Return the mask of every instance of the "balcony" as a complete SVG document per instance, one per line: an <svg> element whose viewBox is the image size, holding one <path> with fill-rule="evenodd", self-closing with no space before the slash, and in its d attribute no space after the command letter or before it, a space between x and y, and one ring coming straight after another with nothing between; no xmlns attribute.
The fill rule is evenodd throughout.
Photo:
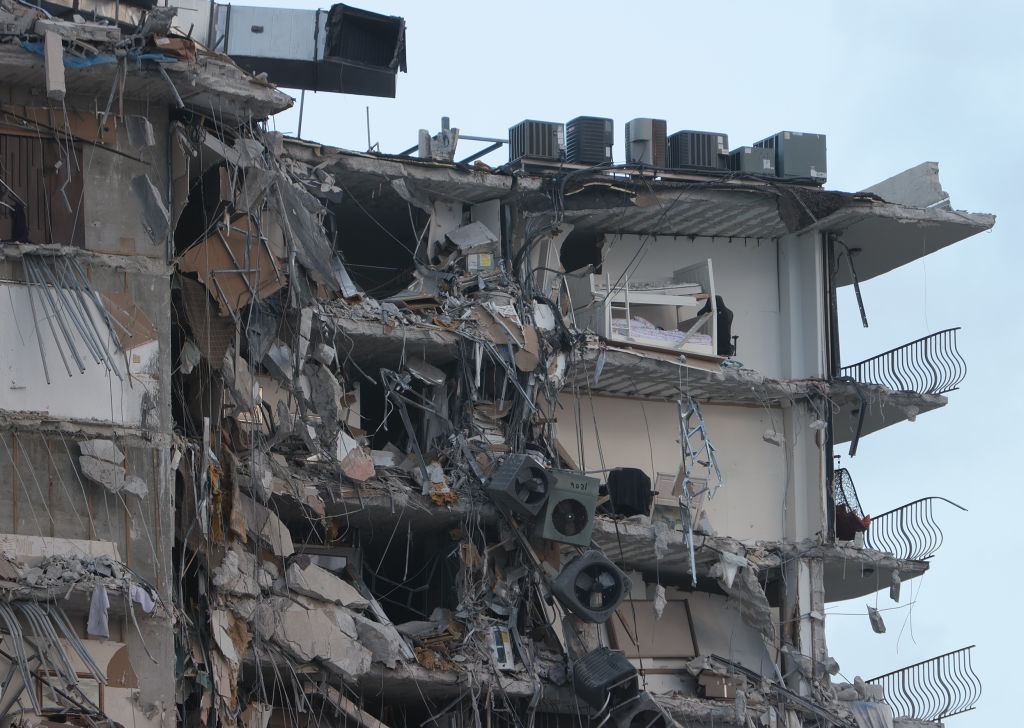
<svg viewBox="0 0 1024 728"><path fill-rule="evenodd" d="M849 377L859 383L882 384L895 391L940 395L956 389L966 376L966 363L957 349L956 333L961 327L956 327L934 333L855 364L843 367L841 373L843 377Z"/></svg>
<svg viewBox="0 0 1024 728"><path fill-rule="evenodd" d="M874 678L866 682L883 686L886 701L891 706L896 717L928 721L937 721L972 710L981 696L982 688L980 680L973 670L971 663L971 653L972 645Z"/></svg>
<svg viewBox="0 0 1024 728"><path fill-rule="evenodd" d="M870 594L889 585L894 571L904 581L923 574L928 568L927 560L933 557L943 542L943 533L934 517L933 508L936 501L942 501L966 511L962 506L942 497L925 497L873 517L865 516L848 470L842 468L835 471L833 482L835 505L835 521L836 547L846 554L855 539L864 546L856 549L875 558L876 563L850 570L845 555L841 558L831 554L826 556L824 573L827 601L846 599Z"/></svg>
<svg viewBox="0 0 1024 728"><path fill-rule="evenodd" d="M917 415L945 405L947 401L943 395L956 389L966 376L967 366L957 347L957 334L960 326L937 332L857 363L842 368L833 385L834 392L857 400L858 404L842 406L835 419L836 442L851 442L850 455L855 454L859 438L897 422L915 419Z"/></svg>
<svg viewBox="0 0 1024 728"><path fill-rule="evenodd" d="M952 501L941 497L926 497L889 511L871 519L864 541L866 547L874 550L892 553L897 559L924 560L932 557L941 545L943 540L943 533L933 517L933 502L944 501L964 511L968 510Z"/></svg>

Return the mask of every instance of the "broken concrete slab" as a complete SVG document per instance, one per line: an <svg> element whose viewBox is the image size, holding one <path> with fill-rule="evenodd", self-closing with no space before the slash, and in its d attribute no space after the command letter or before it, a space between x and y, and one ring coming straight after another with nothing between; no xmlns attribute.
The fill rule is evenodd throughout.
<svg viewBox="0 0 1024 728"><path fill-rule="evenodd" d="M358 641L343 633L327 610L310 610L281 598L270 600L257 607L254 620L256 628L262 637L273 641L283 649L302 662L321 661L337 670L347 678L355 678L370 670L372 659L372 653Z"/></svg>
<svg viewBox="0 0 1024 728"><path fill-rule="evenodd" d="M130 493L144 499L148 492L148 488L144 480L135 476L126 476L123 466L83 454L79 459L80 470L85 477L113 493Z"/></svg>
<svg viewBox="0 0 1024 728"><path fill-rule="evenodd" d="M120 451L112 441L108 440L95 439L80 441L79 444L81 454L118 465L123 464L125 459L124 453Z"/></svg>
<svg viewBox="0 0 1024 728"><path fill-rule="evenodd" d="M289 529L274 512L258 503L244 494L238 493L236 506L240 508L246 523L247 533L254 538L258 538L266 544L277 557L287 557L295 552Z"/></svg>
<svg viewBox="0 0 1024 728"><path fill-rule="evenodd" d="M332 440L339 429L342 416L342 403L344 395L344 389L330 370L325 366L320 366L310 380L311 391L310 396L314 410L319 414L324 432L325 439Z"/></svg>
<svg viewBox="0 0 1024 728"><path fill-rule="evenodd" d="M399 660L403 658L404 650L408 648L404 643L404 639L392 625L383 625L360 615L355 615L355 621L360 643L371 651L373 661L382 663L388 667L393 669Z"/></svg>
<svg viewBox="0 0 1024 728"><path fill-rule="evenodd" d="M365 609L369 607L369 602L363 598L355 587L326 570L314 564L306 557L299 557L289 565L286 574L289 588L299 593L327 602L344 606L353 609Z"/></svg>
<svg viewBox="0 0 1024 728"><path fill-rule="evenodd" d="M239 596L258 596L262 590L270 589L277 575L266 568L273 565L261 563L250 553L237 544L232 544L225 553L219 565L212 570L212 583L222 591Z"/></svg>

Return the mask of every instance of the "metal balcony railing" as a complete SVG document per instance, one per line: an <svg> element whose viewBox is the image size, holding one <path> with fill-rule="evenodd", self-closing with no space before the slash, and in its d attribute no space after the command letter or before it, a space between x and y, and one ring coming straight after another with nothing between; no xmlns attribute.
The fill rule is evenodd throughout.
<svg viewBox="0 0 1024 728"><path fill-rule="evenodd" d="M926 721L936 721L972 710L981 696L982 686L971 665L971 645L866 681L883 687L886 701L892 707L896 717L910 718Z"/></svg>
<svg viewBox="0 0 1024 728"><path fill-rule="evenodd" d="M852 378L858 382L884 385L896 391L911 391L922 394L942 394L956 389L966 376L966 363L957 348L956 333L961 327L956 327L934 333L858 363L843 367L841 371L842 376Z"/></svg>
<svg viewBox="0 0 1024 728"><path fill-rule="evenodd" d="M968 510L952 501L941 497L926 497L871 518L864 539L865 546L878 551L890 552L899 559L924 560L934 555L943 541L943 533L933 517L933 502L939 500L946 502L964 511Z"/></svg>

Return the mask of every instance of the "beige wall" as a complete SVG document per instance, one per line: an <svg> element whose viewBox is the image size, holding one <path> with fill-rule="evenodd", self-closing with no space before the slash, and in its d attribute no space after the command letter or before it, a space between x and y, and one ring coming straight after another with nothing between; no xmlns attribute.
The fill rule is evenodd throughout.
<svg viewBox="0 0 1024 728"><path fill-rule="evenodd" d="M709 438L714 445L724 484L705 508L711 523L718 534L746 541L802 538L822 529L820 473L821 452L803 407L774 408L704 404L702 408ZM679 419L676 402L646 401L607 397L580 397L578 404L566 396L557 415L560 442L575 460L581 457L577 429L582 431L583 454L581 464L587 471L624 466L640 468L654 479L657 473L677 473L681 463ZM786 440L782 446L764 441L765 431L775 431Z"/></svg>

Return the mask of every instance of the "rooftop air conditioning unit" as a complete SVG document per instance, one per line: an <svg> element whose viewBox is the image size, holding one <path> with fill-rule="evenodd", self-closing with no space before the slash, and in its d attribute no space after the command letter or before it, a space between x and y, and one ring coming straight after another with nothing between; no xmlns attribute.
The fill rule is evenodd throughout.
<svg viewBox="0 0 1024 728"><path fill-rule="evenodd" d="M821 134L784 131L755 143L754 147L773 150L777 177L809 180L816 184L824 184L827 178L826 157L826 136Z"/></svg>
<svg viewBox="0 0 1024 728"><path fill-rule="evenodd" d="M625 130L626 162L630 164L637 164L657 168L664 168L668 166L667 136L667 124L664 119L638 118L626 123Z"/></svg>
<svg viewBox="0 0 1024 728"><path fill-rule="evenodd" d="M727 134L687 130L674 133L668 139L669 167L673 169L703 168L708 169L727 169L728 139Z"/></svg>
<svg viewBox="0 0 1024 728"><path fill-rule="evenodd" d="M631 580L599 550L589 550L572 559L551 583L551 592L567 609L584 621L594 623L603 623L612 615L631 590Z"/></svg>
<svg viewBox="0 0 1024 728"><path fill-rule="evenodd" d="M568 471L549 471L554 477L545 507L539 514L534 529L534 536L569 544L585 546L589 545L599 493L600 481L595 478Z"/></svg>
<svg viewBox="0 0 1024 728"><path fill-rule="evenodd" d="M565 141L564 124L531 120L525 120L509 129L509 136L510 164L524 158L557 161L563 160L565 155Z"/></svg>
<svg viewBox="0 0 1024 728"><path fill-rule="evenodd" d="M608 164L612 163L612 150L614 142L613 119L582 116L569 121L566 126L566 161L570 163L594 165Z"/></svg>
<svg viewBox="0 0 1024 728"><path fill-rule="evenodd" d="M775 156L772 150L760 147L743 146L730 152L729 157L729 169L743 173L775 176Z"/></svg>
<svg viewBox="0 0 1024 728"><path fill-rule="evenodd" d="M546 500L554 478L547 470L526 454L517 454L508 456L487 485L487 492L495 503L511 512L530 517L535 516Z"/></svg>

